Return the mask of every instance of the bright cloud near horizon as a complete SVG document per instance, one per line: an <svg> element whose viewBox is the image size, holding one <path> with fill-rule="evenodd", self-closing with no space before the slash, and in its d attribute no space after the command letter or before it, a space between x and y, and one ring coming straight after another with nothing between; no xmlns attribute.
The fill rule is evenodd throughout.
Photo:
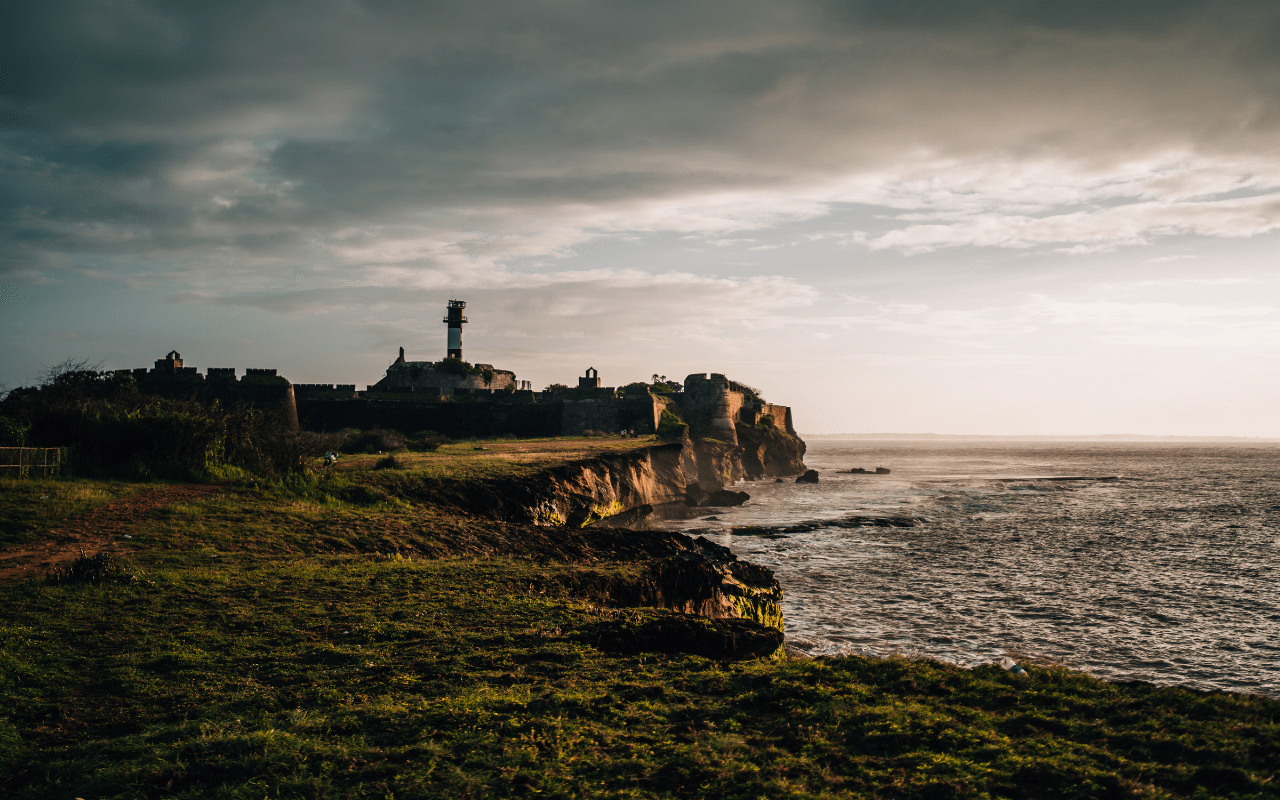
<svg viewBox="0 0 1280 800"><path fill-rule="evenodd" d="M144 366L175 348L194 366L274 367L295 382L375 383L403 345L413 361L444 357L443 307L452 296L468 301L465 358L511 370L541 387L596 367L606 385L713 370L761 388L772 401L791 405L800 431L1280 436L1280 7L1262 2L869 0L844 2L333 2L173 3L169 2L6 2L0 13L0 385L30 385L45 367L71 357L114 368Z"/></svg>

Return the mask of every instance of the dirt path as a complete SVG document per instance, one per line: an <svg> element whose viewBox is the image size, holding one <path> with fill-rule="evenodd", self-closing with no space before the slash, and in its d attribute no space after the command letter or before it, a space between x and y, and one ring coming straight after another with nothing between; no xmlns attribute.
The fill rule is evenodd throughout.
<svg viewBox="0 0 1280 800"><path fill-rule="evenodd" d="M141 490L121 499L102 505L83 515L71 519L48 531L36 542L0 551L0 581L22 580L43 575L56 564L76 559L82 551L90 554L115 550L124 535L134 528L138 520L151 511L178 503L202 500L218 492L221 487L205 485L171 485Z"/></svg>

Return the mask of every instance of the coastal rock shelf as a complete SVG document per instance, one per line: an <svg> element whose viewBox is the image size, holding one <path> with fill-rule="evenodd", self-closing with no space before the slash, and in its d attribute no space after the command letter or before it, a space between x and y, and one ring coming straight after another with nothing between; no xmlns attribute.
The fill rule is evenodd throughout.
<svg viewBox="0 0 1280 800"><path fill-rule="evenodd" d="M928 523L927 518L900 515L894 516L853 514L840 518L828 520L812 520L776 526L733 526L729 532L736 536L776 536L795 533L804 533L826 528L852 529L869 527L886 528L900 528L917 527Z"/></svg>

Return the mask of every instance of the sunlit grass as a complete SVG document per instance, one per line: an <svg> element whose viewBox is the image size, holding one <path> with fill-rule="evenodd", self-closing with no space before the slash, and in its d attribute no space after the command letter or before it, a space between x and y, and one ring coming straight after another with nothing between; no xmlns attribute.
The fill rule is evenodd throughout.
<svg viewBox="0 0 1280 800"><path fill-rule="evenodd" d="M1062 668L1036 668L1019 680L992 666L969 670L925 660L858 658L724 664L692 656L615 656L597 651L582 633L617 615L558 589L576 567L513 561L369 559L337 557L151 570L141 586L5 586L0 595L10 612L0 630L5 722L0 723L13 797L81 796L251 797L272 796L499 796L532 790L555 796L1032 796L1036 797L1149 796L1268 796L1279 743L1277 701L1172 688L1112 685Z"/></svg>
<svg viewBox="0 0 1280 800"><path fill-rule="evenodd" d="M34 542L40 532L90 511L96 507L136 491L140 485L120 482L77 479L38 478L24 479L0 478L0 547Z"/></svg>
<svg viewBox="0 0 1280 800"><path fill-rule="evenodd" d="M514 543L534 530L469 515L434 502L452 486L513 479L592 453L636 447L636 440L455 443L429 453L410 453L404 470L371 470L378 456L343 457L335 471L275 481L239 476L201 497L147 512L130 521L131 581L96 584L0 583L0 795L17 798L501 797L522 794L558 797L1276 797L1280 759L1280 702L1272 699L1100 681L1058 665L1029 663L1025 679L990 666L969 670L912 656L721 663L694 656L618 655L598 650L599 630L652 620L655 609L610 609L607 586L638 579L638 565L449 556L464 542ZM30 481L0 484L0 507L37 535L56 514L75 515L145 486L87 481Z"/></svg>

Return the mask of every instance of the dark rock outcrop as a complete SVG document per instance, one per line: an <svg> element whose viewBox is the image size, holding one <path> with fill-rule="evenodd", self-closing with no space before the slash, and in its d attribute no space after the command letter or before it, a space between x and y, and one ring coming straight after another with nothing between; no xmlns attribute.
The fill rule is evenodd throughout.
<svg viewBox="0 0 1280 800"><path fill-rule="evenodd" d="M736 526L729 530L731 534L737 536L753 536L774 537L787 534L808 532L824 528L835 528L848 529L864 527L896 528L917 527L927 524L926 518L906 516L881 516L865 514L853 514L845 517L827 520L811 520L776 526Z"/></svg>
<svg viewBox="0 0 1280 800"><path fill-rule="evenodd" d="M803 473L803 474L796 478L796 483L819 483L819 475L817 471L810 469Z"/></svg>
<svg viewBox="0 0 1280 800"><path fill-rule="evenodd" d="M770 656L783 644L783 633L775 628L744 619L714 619L688 614L668 613L636 623L614 622L601 625L583 635L584 641L603 651L632 654L645 652L670 654L687 653L720 660L740 660Z"/></svg>
<svg viewBox="0 0 1280 800"><path fill-rule="evenodd" d="M688 505L694 507L705 506L711 494L699 484L693 483L686 488L685 498Z"/></svg>
<svg viewBox="0 0 1280 800"><path fill-rule="evenodd" d="M741 505L751 498L748 492L742 491L736 491L725 489L720 489L710 494L705 504L709 506L724 507Z"/></svg>

